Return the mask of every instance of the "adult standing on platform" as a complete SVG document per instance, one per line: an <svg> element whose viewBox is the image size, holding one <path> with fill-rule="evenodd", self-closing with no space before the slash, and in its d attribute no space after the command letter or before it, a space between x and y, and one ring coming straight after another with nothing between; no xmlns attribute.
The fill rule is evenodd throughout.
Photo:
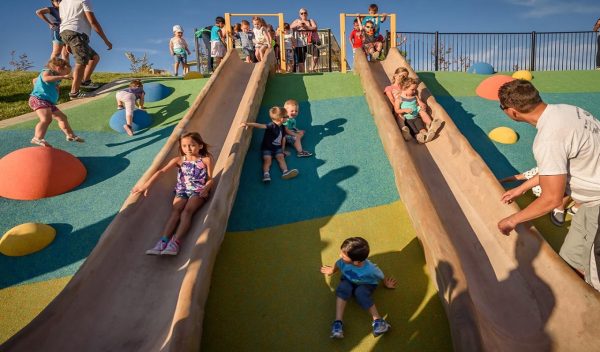
<svg viewBox="0 0 600 352"><path fill-rule="evenodd" d="M294 20L290 25L290 29L296 33L296 46L295 50L298 72L305 72L305 62L307 50L312 42L312 35L317 29L317 23L313 20L308 18L308 11L304 8L299 9L299 18Z"/></svg>
<svg viewBox="0 0 600 352"><path fill-rule="evenodd" d="M598 225L600 218L600 122L589 113L578 107L564 104L547 104L542 101L537 90L528 80L514 80L503 85L499 91L500 107L507 116L516 121L529 123L538 130L533 143L533 151L539 170L539 184L542 190L542 195L524 209L501 220L498 224L499 230L506 236L520 223L542 216L562 204L563 196L567 193L578 203L582 204L573 218L569 231L561 248L559 254L567 263L581 274L589 284L600 290L599 274L600 254L600 230ZM510 203L513 199L507 198L502 200Z"/></svg>
<svg viewBox="0 0 600 352"><path fill-rule="evenodd" d="M599 70L600 70L600 35L598 35L597 38L597 45L596 64L596 69ZM593 31L598 32L600 28L600 19L599 17L593 28Z"/></svg>
<svg viewBox="0 0 600 352"><path fill-rule="evenodd" d="M91 76L100 59L99 55L90 47L89 42L92 28L103 40L109 50L112 50L112 44L105 35L101 26L94 14L92 7L91 0L63 0L60 4L60 14L61 20L60 31L60 35L63 41L69 48L75 59L75 67L73 71L73 78L71 90L69 94L70 99L74 99L85 97L85 94L80 93L80 88L98 88L98 86L91 81Z"/></svg>

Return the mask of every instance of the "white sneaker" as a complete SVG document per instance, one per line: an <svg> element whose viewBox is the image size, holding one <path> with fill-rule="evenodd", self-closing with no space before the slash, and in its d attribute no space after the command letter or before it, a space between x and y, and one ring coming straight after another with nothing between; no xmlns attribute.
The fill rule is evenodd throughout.
<svg viewBox="0 0 600 352"><path fill-rule="evenodd" d="M167 244L167 242L166 242L161 238L155 245L152 249L147 250L145 253L148 255L160 255L162 251L166 248Z"/></svg>

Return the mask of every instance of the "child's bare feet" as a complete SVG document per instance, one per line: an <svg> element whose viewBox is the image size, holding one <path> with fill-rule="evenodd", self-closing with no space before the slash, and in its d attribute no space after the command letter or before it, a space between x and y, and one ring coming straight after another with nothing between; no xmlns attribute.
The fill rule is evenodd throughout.
<svg viewBox="0 0 600 352"><path fill-rule="evenodd" d="M125 131L129 136L133 136L134 134L132 128L132 127L133 126L127 124L123 125L123 127Z"/></svg>
<svg viewBox="0 0 600 352"><path fill-rule="evenodd" d="M124 109L123 105L117 105L117 109L120 110Z"/></svg>

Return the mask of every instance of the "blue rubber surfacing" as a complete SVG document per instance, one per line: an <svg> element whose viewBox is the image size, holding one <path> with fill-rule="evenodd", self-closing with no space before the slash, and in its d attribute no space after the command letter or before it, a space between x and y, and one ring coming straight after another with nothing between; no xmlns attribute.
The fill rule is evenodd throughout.
<svg viewBox="0 0 600 352"><path fill-rule="evenodd" d="M271 167L271 184L262 184L262 160L259 147L265 130L254 129L250 148L246 157L236 201L229 220L228 231L244 231L322 217L391 203L399 199L397 192L389 192L395 189L394 176L367 105L363 96L300 102L300 113L297 118L298 128L307 131L302 143L305 150L314 151L315 156L307 158L297 158L293 146L286 147L292 154L285 159L289 169L296 168L301 172L297 178L283 181L276 160ZM268 107L261 107L257 121L263 123L269 122Z"/></svg>

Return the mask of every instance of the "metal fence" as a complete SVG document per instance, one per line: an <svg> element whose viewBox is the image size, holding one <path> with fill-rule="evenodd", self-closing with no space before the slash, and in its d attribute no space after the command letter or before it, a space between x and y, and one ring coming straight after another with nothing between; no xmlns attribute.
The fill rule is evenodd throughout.
<svg viewBox="0 0 600 352"><path fill-rule="evenodd" d="M396 45L416 71L466 71L470 65L476 62L485 62L490 64L498 71L513 71L523 69L541 71L570 70L590 70L596 68L595 59L598 48L598 32L541 32L519 33L450 33L428 32L398 32Z"/></svg>

